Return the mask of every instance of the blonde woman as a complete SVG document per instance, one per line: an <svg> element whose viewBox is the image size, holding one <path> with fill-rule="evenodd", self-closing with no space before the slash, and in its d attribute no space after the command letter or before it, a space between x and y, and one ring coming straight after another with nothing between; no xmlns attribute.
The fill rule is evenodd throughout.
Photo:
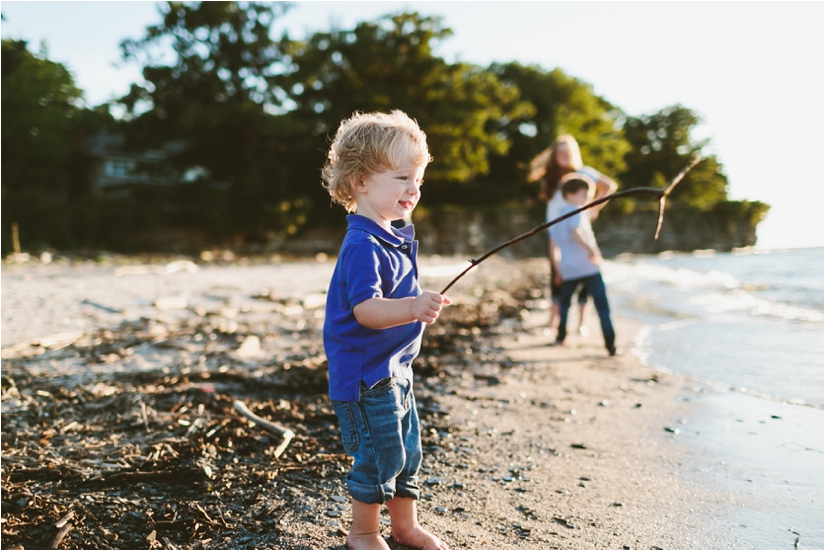
<svg viewBox="0 0 825 551"><path fill-rule="evenodd" d="M598 199L616 191L617 187L616 182L583 163L578 142L572 135L562 135L532 161L531 166L530 181L540 181L540 197L547 202L546 221L551 221L558 217L565 203L561 193L561 183L572 177L578 177L595 184L590 192L592 200ZM559 299L562 281L558 267L561 252L550 237L548 252L551 266L550 283L550 291L552 304L549 325L550 329L557 329L560 305ZM588 298L586 289L582 288L578 293L579 314L579 332L586 337L589 329L584 325L585 307ZM588 210L591 221L597 218L599 211L606 203Z"/></svg>

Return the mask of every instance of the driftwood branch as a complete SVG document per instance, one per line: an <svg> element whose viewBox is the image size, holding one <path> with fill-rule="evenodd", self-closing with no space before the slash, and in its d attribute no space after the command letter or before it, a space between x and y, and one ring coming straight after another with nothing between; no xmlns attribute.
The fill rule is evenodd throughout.
<svg viewBox="0 0 825 551"><path fill-rule="evenodd" d="M277 424L266 420L252 413L242 401L235 400L233 404L235 409L245 417L270 432L280 435L283 439L274 452L275 457L279 458L281 454L285 451L291 440L296 435L293 431Z"/></svg>
<svg viewBox="0 0 825 551"><path fill-rule="evenodd" d="M477 259L470 259L470 265L457 276L442 290L440 294L445 294L454 284L473 268L491 256L506 248L522 241L555 224L593 207L602 204L619 197L647 194L656 196L659 201L659 206L656 229L654 239L658 239L664 218L665 201L675 187L694 166L700 161L702 157L695 157L665 188L648 188L644 187L628 189L611 194L589 203L577 209L541 225L502 244L489 251Z"/></svg>
<svg viewBox="0 0 825 551"><path fill-rule="evenodd" d="M50 549L58 549L61 542L72 529L73 527L72 523L68 522L62 525L50 544Z"/></svg>

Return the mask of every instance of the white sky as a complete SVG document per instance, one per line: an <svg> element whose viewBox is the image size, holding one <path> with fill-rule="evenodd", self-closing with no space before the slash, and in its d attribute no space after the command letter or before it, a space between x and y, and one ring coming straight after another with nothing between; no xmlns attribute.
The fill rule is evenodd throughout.
<svg viewBox="0 0 825 551"><path fill-rule="evenodd" d="M298 2L277 26L297 39L335 24L341 27L407 9L442 17L455 34L436 51L450 61L458 59L485 66L494 61L536 63L547 69L558 68L593 85L595 92L632 115L650 114L676 102L696 111L704 120L695 137L711 139L711 150L725 166L732 199L762 200L773 207L758 231L760 247L822 246L825 239L825 26L825 3L818 1L796 2L466 2L378 2ZM0 6L7 20L2 23L2 36L28 40L33 51L45 40L50 58L67 64L91 106L123 94L139 77L138 67L120 63L118 43L124 38L140 38L146 26L159 21L155 2L39 2L6 0Z"/></svg>

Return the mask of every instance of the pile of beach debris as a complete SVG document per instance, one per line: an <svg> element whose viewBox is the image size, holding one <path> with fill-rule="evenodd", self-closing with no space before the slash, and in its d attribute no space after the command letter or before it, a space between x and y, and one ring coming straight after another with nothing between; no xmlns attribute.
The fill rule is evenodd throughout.
<svg viewBox="0 0 825 551"><path fill-rule="evenodd" d="M274 303L291 318L250 316L238 313L196 311L173 322L146 318L124 321L118 329L103 329L70 342L26 345L5 351L2 381L2 547L6 549L52 548L77 549L312 547L304 538L310 531L334 532L349 505L343 478L351 463L339 443L336 419L327 396L327 373L321 338L323 301L306 304L263 294L253 298ZM526 304L530 302L541 282L522 281L522 285L509 291L478 287L445 311L440 322L426 330L423 351L416 365L417 391L425 446L435 446L439 434L453 430L437 396L449 391L449 379L493 357L488 335L517 330Z"/></svg>

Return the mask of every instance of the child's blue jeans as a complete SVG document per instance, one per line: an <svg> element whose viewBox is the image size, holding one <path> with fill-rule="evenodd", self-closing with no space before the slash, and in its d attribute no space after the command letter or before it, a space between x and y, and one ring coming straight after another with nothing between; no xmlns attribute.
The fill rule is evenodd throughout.
<svg viewBox="0 0 825 551"><path fill-rule="evenodd" d="M592 297L599 317L606 348L613 354L615 350L615 334L610 315L610 311L606 293L606 289L601 274L598 273L594 275L572 280L567 280L562 283L560 297L560 317L558 333L556 338L557 342L563 342L566 337L566 324L572 297L576 288L582 283Z"/></svg>
<svg viewBox="0 0 825 551"><path fill-rule="evenodd" d="M422 456L419 420L412 388L412 381L404 378L385 378L368 390L362 385L360 401L354 402L332 401L333 407L339 420L343 446L346 452L354 458L352 469L345 479L352 499L368 504L384 503L395 496L418 499L420 494L418 474Z"/></svg>

